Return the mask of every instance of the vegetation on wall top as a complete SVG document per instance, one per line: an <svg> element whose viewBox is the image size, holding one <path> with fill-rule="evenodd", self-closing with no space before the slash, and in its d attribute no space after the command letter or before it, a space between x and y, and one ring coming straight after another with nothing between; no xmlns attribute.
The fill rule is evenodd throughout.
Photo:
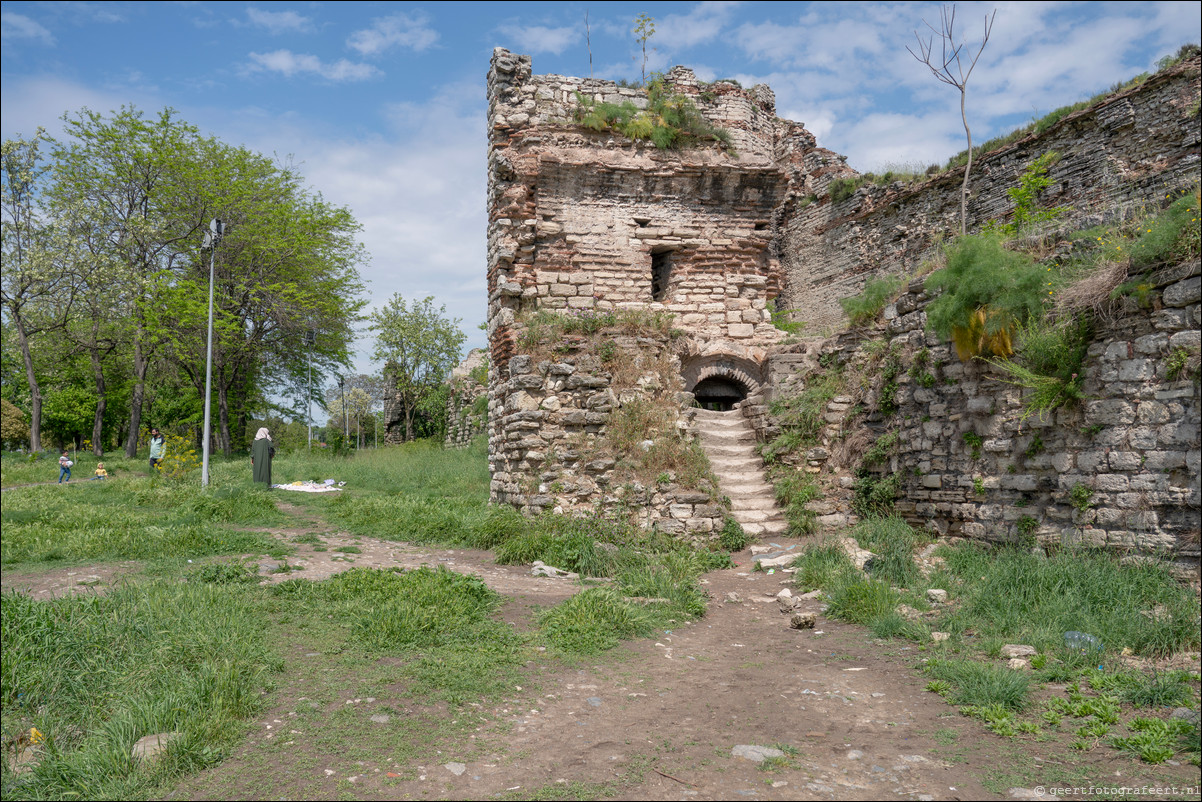
<svg viewBox="0 0 1202 802"><path fill-rule="evenodd" d="M595 131L613 130L631 139L652 141L659 149L680 148L711 141L733 152L733 147L729 132L706 121L691 100L686 96L670 91L662 75L655 75L646 87L648 106L642 111L630 100L619 103L600 102L576 92L578 105L574 112L576 122Z"/></svg>

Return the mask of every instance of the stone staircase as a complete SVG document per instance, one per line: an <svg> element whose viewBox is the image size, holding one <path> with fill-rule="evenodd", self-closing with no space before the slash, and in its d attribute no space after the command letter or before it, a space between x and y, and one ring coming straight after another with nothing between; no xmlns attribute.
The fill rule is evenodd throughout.
<svg viewBox="0 0 1202 802"><path fill-rule="evenodd" d="M709 459L714 473L718 478L720 492L730 498L732 505L731 515L749 535L778 535L788 531L788 522L776 503L772 485L767 481L754 432L749 422L740 411L719 412L701 409L696 409L692 428Z"/></svg>

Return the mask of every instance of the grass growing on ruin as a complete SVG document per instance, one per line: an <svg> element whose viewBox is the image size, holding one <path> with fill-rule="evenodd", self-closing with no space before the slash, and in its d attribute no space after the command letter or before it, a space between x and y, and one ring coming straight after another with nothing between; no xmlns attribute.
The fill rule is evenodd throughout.
<svg viewBox="0 0 1202 802"><path fill-rule="evenodd" d="M727 150L733 152L733 143L729 132L708 122L688 97L669 90L662 75L655 75L646 87L647 108L641 111L631 100L620 103L599 102L578 92L576 94L577 106L574 112L575 120L583 126L598 131L613 130L633 140L650 140L660 149L679 148L699 145L708 142L717 143Z"/></svg>

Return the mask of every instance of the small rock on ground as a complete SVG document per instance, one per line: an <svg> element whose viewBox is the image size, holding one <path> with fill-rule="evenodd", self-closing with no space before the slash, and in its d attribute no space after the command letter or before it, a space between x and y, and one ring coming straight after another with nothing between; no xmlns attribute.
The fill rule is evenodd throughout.
<svg viewBox="0 0 1202 802"><path fill-rule="evenodd" d="M756 763L760 763L769 758L780 758L785 756L784 752L775 748L758 745L748 745L744 744L734 746L731 751L732 756L744 758Z"/></svg>

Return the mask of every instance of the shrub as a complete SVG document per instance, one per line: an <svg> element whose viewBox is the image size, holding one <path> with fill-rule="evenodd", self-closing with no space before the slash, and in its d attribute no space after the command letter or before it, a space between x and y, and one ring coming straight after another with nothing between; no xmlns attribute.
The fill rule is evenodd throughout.
<svg viewBox="0 0 1202 802"><path fill-rule="evenodd" d="M897 292L903 281L903 276L894 275L869 280L860 295L842 299L838 302L848 317L852 326L863 326L872 323Z"/></svg>
<svg viewBox="0 0 1202 802"><path fill-rule="evenodd" d="M828 186L828 190L832 203L838 203L848 199L854 195L856 189L864 182L863 177L851 177L847 178L839 178L832 180Z"/></svg>
<svg viewBox="0 0 1202 802"><path fill-rule="evenodd" d="M719 536L719 545L727 551L732 552L742 551L749 544L751 539L745 532L740 524L732 518L728 518L725 522Z"/></svg>
<svg viewBox="0 0 1202 802"><path fill-rule="evenodd" d="M1050 151L1037 158L1028 165L1019 179L1018 186L1008 189L1007 193L1014 205L1012 218L1009 223L998 225L991 222L989 227L1007 236L1012 236L1024 230L1036 225L1055 221L1064 211L1064 207L1038 208L1037 203L1039 196L1053 182L1047 175L1048 168L1059 160L1060 154Z"/></svg>
<svg viewBox="0 0 1202 802"><path fill-rule="evenodd" d="M714 141L733 151L730 135L726 129L715 127L704 118L690 99L683 95L670 92L662 76L650 80L646 88L648 108L640 111L630 100L619 104L599 103L576 92L577 106L574 113L578 123L594 130L614 130L631 139L651 140L659 149L676 148L704 141Z"/></svg>
<svg viewBox="0 0 1202 802"><path fill-rule="evenodd" d="M947 248L947 265L930 276L926 282L927 292L940 293L927 307L928 322L940 336L951 339L962 361L980 355L1008 356L1013 352L1012 335L1015 328L1031 317L1042 314L1048 291L1047 269L1036 265L1029 256L1004 249L998 235L986 233L959 238Z"/></svg>
<svg viewBox="0 0 1202 802"><path fill-rule="evenodd" d="M894 503L900 492L900 480L897 474L891 474L881 477L865 474L857 478L853 487L852 509L857 514L865 517L884 516L891 514L894 508Z"/></svg>

